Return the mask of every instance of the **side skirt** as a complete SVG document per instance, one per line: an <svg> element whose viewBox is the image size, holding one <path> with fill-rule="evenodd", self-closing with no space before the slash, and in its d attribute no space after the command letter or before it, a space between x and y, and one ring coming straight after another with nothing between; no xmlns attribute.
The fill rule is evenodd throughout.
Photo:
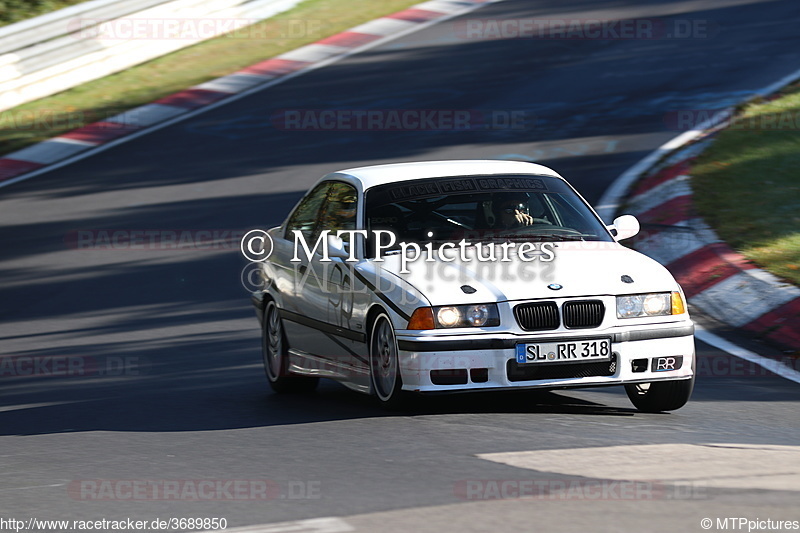
<svg viewBox="0 0 800 533"><path fill-rule="evenodd" d="M329 378L340 382L347 387L358 392L370 394L370 376L368 367L358 367L318 357L299 350L289 348L289 365L288 370L293 373L304 376Z"/></svg>

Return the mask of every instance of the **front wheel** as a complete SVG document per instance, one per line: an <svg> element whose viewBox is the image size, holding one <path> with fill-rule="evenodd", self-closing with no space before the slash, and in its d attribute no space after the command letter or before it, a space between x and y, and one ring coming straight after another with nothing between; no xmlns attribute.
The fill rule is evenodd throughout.
<svg viewBox="0 0 800 533"><path fill-rule="evenodd" d="M402 390L402 380L400 375L398 357L398 350L393 326L389 318L385 313L381 313L376 318L372 326L369 345L369 359L372 388L377 398L384 407L391 409L398 408L405 403L405 397Z"/></svg>
<svg viewBox="0 0 800 533"><path fill-rule="evenodd" d="M626 392L633 405L639 410L645 412L658 412L675 410L680 408L686 404L692 393L695 379L693 375L690 379L678 381L656 382L650 383L625 385Z"/></svg>
<svg viewBox="0 0 800 533"><path fill-rule="evenodd" d="M288 371L288 348L285 334L277 306L273 300L267 304L264 314L262 333L262 354L267 378L274 392L282 393L311 392L318 386L318 378L314 378L290 375Z"/></svg>

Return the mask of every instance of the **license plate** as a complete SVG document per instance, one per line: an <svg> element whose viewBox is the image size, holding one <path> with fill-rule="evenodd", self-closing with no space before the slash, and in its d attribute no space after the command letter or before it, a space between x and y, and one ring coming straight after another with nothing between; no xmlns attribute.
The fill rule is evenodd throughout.
<svg viewBox="0 0 800 533"><path fill-rule="evenodd" d="M517 344L516 349L516 360L518 364L541 364L607 361L611 359L611 342L609 338L566 341L545 343Z"/></svg>

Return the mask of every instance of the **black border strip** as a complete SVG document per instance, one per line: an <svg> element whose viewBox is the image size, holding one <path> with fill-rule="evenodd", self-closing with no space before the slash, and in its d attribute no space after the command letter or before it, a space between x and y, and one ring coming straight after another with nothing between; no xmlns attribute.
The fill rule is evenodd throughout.
<svg viewBox="0 0 800 533"><path fill-rule="evenodd" d="M368 359L355 352L351 348L344 344L333 334L325 333L326 336L333 342L348 352L352 356L365 364L369 364Z"/></svg>
<svg viewBox="0 0 800 533"><path fill-rule="evenodd" d="M457 340L443 340L427 341L405 340L398 339L398 348L405 351L422 352L449 351L484 350L493 349L504 349L514 347L518 341L511 339L511 340L492 338L487 338L483 339Z"/></svg>
<svg viewBox="0 0 800 533"><path fill-rule="evenodd" d="M396 313L407 321L410 320L411 316L404 312L399 306L389 299L390 298L381 292L361 273L352 267L351 271L355 277L356 277L370 289L373 293Z"/></svg>
<svg viewBox="0 0 800 533"><path fill-rule="evenodd" d="M366 335L365 333L335 326L323 321L318 320L286 310L280 309L279 311L281 318L318 330L328 335L332 335L359 342L366 343Z"/></svg>
<svg viewBox="0 0 800 533"><path fill-rule="evenodd" d="M511 349L521 343L541 343L548 342L589 340L603 337L608 338L609 335L598 334L590 337L553 337L509 339L483 338L463 340L454 339L442 340L404 340L398 339L398 348L405 351L422 352L483 350L494 349ZM670 328L654 329L621 333L616 333L611 336L613 343L689 336L694 334L694 324L684 326L679 326Z"/></svg>

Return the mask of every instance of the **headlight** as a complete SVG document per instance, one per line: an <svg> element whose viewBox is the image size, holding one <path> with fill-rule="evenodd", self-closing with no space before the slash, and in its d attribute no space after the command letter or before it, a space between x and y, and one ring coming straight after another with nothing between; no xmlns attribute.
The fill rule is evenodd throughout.
<svg viewBox="0 0 800 533"><path fill-rule="evenodd" d="M490 327L500 325L499 312L496 304L479 304L475 305L447 306L433 307L433 314L435 318L435 328L441 328L480 327Z"/></svg>
<svg viewBox="0 0 800 533"><path fill-rule="evenodd" d="M670 293L659 293L641 294L622 296L616 297L617 307L617 318L623 318L647 317L656 316L664 316L684 313L685 309L680 293L676 292Z"/></svg>
<svg viewBox="0 0 800 533"><path fill-rule="evenodd" d="M471 306L467 308L466 320L470 325L478 327L483 326L488 322L490 312L487 305L478 305L474 306Z"/></svg>
<svg viewBox="0 0 800 533"><path fill-rule="evenodd" d="M458 307L449 306L438 308L435 316L439 325L446 328L457 327L462 319L462 315Z"/></svg>

